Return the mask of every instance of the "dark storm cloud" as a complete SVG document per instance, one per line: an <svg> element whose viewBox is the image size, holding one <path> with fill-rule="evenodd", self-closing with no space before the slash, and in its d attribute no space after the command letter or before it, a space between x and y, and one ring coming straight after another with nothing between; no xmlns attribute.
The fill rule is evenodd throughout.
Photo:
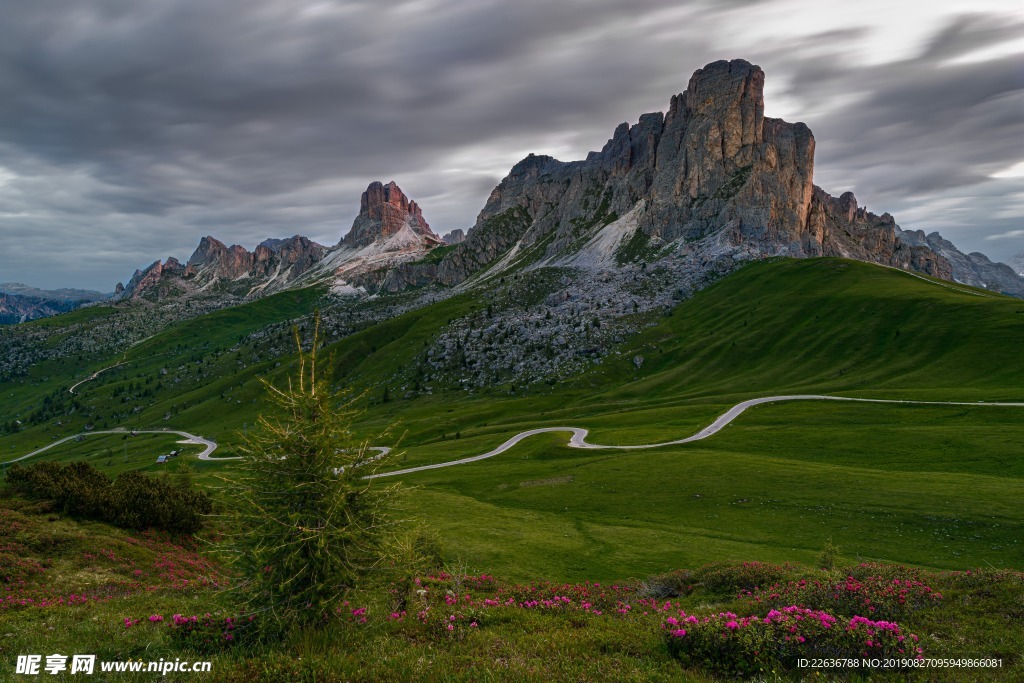
<svg viewBox="0 0 1024 683"><path fill-rule="evenodd" d="M816 181L833 192L852 185L861 202L893 213L904 227L940 230L966 251L994 245L982 243L986 235L1003 232L1024 218L1012 194L1024 191L1022 179L1007 183L990 177L1022 160L1022 146L1015 141L1024 140L1024 55L1016 53L975 61L968 57L980 50L989 50L1024 35L1024 21L967 14L950 20L914 57L882 64L864 64L851 57L842 41L823 54L813 39L772 53L770 59L787 77L786 95L808 109L827 104L811 125L817 140ZM1024 247L1024 241L1005 245L993 255L1004 258ZM986 186L1000 188L994 194Z"/></svg>
<svg viewBox="0 0 1024 683"><path fill-rule="evenodd" d="M922 68L917 61L846 72L839 79L862 93L853 103L827 117L821 131L827 141L822 159L840 161L846 167L865 168L887 161L901 169L886 180L892 192L916 193L949 188L985 180L989 174L1009 166L1020 157L1020 151L1007 141L1024 139L1024 83L1017 78L1024 66L1024 59L1017 56L977 63ZM880 159L870 151L881 149L888 152Z"/></svg>
<svg viewBox="0 0 1024 683"><path fill-rule="evenodd" d="M604 97L578 79L591 60L570 45L587 31L579 28L578 12L587 10L588 27L618 20L643 6L482 2L441 6L412 2L387 7L340 5L351 9L303 18L292 3L191 1L128 8L117 2L85 3L66 15L33 7L22 25L7 13L0 37L0 80L6 92L27 94L0 106L0 119L8 142L56 163L99 164L95 172L104 181L121 185L153 161L215 174L214 179L247 192L274 191L283 185L319 178L341 166L383 166L389 152L404 154L413 165L443 147L529 129L522 109L561 113L567 105L599 105ZM515 64L548 47L558 56L542 73L522 73ZM605 64L611 75L640 75L626 53ZM255 162L284 157L304 162L268 168ZM536 87L545 78L565 77L561 89Z"/></svg>
<svg viewBox="0 0 1024 683"><path fill-rule="evenodd" d="M760 64L786 97L807 107L818 142L818 179L854 184L859 196L918 211L906 197L963 190L1016 161L1006 140L1021 139L1019 56L950 65L947 61L1021 35L1020 24L985 15L957 18L935 33L915 58L878 66L862 66L839 50L871 38L872 27L857 25L765 41L746 38L752 8L773 9L772 3L671 2L663 0L498 1L412 0L402 3L259 0L171 0L153 4L128 0L79 0L74 3L0 1L0 227L6 246L0 257L0 280L25 279L33 284L108 287L159 256L187 256L203 233L251 246L265 237L301 233L333 245L349 227L367 182L394 179L421 204L433 228L469 227L490 190L511 165L531 150L575 159L602 145L619 121L635 121L641 112L662 110L695 69L716 58L745 57Z"/></svg>
<svg viewBox="0 0 1024 683"><path fill-rule="evenodd" d="M205 231L251 245L267 234L304 232L330 244L337 241L357 211L359 193L371 179L414 178L402 186L427 206L428 216L441 229L467 226L501 172L533 147L543 130L572 129L579 134L615 104L599 81L628 82L619 92L627 100L642 89L645 57L614 35L617 26L658 7L658 2L516 3L301 3L186 0L155 5L94 0L58 8L48 3L1 3L0 39L0 166L31 181L32 190L0 192L0 227L32 253L46 254L60 278L90 269L82 248L114 240L125 252L125 264L149 262L140 234L160 234L161 252L189 250ZM476 147L484 153L463 174L442 174L451 152ZM431 196L442 198L448 214L430 214ZM62 252L68 234L81 241L73 251ZM126 275L121 271L102 276L111 282ZM13 259L2 268L18 270Z"/></svg>
<svg viewBox="0 0 1024 683"><path fill-rule="evenodd" d="M988 48L996 44L1021 38L1022 22L981 14L966 14L953 19L941 30L934 35L919 58L928 61L939 61L965 55L978 50Z"/></svg>

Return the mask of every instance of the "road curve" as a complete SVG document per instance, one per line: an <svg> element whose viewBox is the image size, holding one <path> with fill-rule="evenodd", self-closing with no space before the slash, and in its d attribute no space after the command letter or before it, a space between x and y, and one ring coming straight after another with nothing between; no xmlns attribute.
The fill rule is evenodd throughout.
<svg viewBox="0 0 1024 683"><path fill-rule="evenodd" d="M854 398L823 395L788 395L765 397L747 400L733 406L709 425L692 436L676 440L650 444L624 445L605 445L593 444L586 441L588 430L575 427L550 427L528 430L515 435L494 449L482 454L456 460L408 468L371 475L366 478L375 478L395 476L474 462L498 455L510 449L525 438L537 434L555 432L568 432L572 434L568 445L575 448L596 449L639 450L687 443L702 440L718 432L734 420L748 408L761 404L797 400L824 400L899 404L1024 407L1024 402L947 402Z"/></svg>
<svg viewBox="0 0 1024 683"><path fill-rule="evenodd" d="M129 363L125 361L126 362L120 362L114 365L108 366L96 371L86 378L71 386L68 390L70 394L76 394L75 389L82 384L94 380L102 373L109 370Z"/></svg>
<svg viewBox="0 0 1024 683"><path fill-rule="evenodd" d="M1024 402L953 402L855 398L824 395L784 395L750 399L734 405L709 425L691 436L675 440L649 444L623 445L601 445L587 442L588 429L574 427L545 427L528 430L518 433L497 447L485 453L460 459L385 472L367 476L368 479L396 476L475 462L493 457L507 451L526 438L538 434L556 432L567 432L571 434L568 445L575 448L629 450L649 449L698 441L710 437L728 425L747 409L760 404L799 400L819 400L918 405L1024 407ZM197 457L201 460L238 460L240 457L210 458L217 447L216 443L184 431L170 430L135 430L135 433L175 434L185 437L184 443L204 444L205 448ZM87 432L66 437L37 450L4 463L8 464L27 459L77 437L92 434L128 434L126 429ZM391 451L390 447L371 447L383 456Z"/></svg>
<svg viewBox="0 0 1024 683"><path fill-rule="evenodd" d="M187 439L179 443L204 445L204 449L197 457L201 460L220 460L220 458L211 458L210 456L217 447L216 443L205 438L181 431L173 430L133 430L135 434L176 434ZM1 463L6 465L30 458L59 445L82 436L87 436L91 434L129 434L133 432L125 429L116 429L114 430L102 430L85 432L63 438L20 457ZM223 458L223 460L231 460L239 458Z"/></svg>

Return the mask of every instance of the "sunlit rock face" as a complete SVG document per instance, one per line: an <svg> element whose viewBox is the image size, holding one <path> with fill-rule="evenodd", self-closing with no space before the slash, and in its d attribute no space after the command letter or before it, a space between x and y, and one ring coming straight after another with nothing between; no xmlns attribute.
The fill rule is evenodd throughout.
<svg viewBox="0 0 1024 683"><path fill-rule="evenodd" d="M347 246L364 247L382 238L387 238L397 234L407 225L414 233L428 238L437 243L442 243L441 238L433 233L423 216L420 207L406 196L393 180L386 185L378 181L371 183L361 197L359 214L356 218L351 229L341 242Z"/></svg>
<svg viewBox="0 0 1024 683"><path fill-rule="evenodd" d="M585 161L567 162L533 154L517 164L491 194L467 238L440 262L437 280L446 285L458 284L514 249L544 245L542 261L571 263L565 252L579 246L580 234L629 214L638 231L657 244L712 244L717 254L702 253L702 258L754 258L773 255L804 256L844 256L922 272L948 279L953 276L949 261L926 245L912 245L899 241L895 220L888 214L876 215L859 206L851 192L835 198L813 184L815 140L807 125L764 117L764 71L745 60L717 61L694 72L685 91L671 98L667 112L643 114L635 125L621 124L601 151L590 153ZM616 226L623 233L633 226Z"/></svg>

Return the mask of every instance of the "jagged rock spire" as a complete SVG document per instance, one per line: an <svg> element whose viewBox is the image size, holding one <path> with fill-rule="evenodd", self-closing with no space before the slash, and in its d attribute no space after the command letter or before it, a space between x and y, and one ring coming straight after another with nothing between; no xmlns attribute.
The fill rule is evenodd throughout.
<svg viewBox="0 0 1024 683"><path fill-rule="evenodd" d="M342 241L346 245L356 247L364 247L382 238L387 238L398 233L406 224L414 233L439 242L440 238L432 232L429 225L424 219L420 208L416 202L409 199L393 180L386 185L378 181L373 181L361 197L359 214L354 221L352 228Z"/></svg>

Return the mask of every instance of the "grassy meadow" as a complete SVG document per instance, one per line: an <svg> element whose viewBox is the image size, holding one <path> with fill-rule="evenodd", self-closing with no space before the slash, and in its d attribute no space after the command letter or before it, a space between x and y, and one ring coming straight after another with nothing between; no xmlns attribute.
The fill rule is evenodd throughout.
<svg viewBox="0 0 1024 683"><path fill-rule="evenodd" d="M497 575L503 587L545 580L558 584L619 583L647 591L652 576L753 562L775 567L797 562L787 576L822 581L821 558L827 550L840 568L892 562L921 575L945 594L940 607L901 615L900 625L922 636L929 656L1002 655L1003 671L923 673L924 679L979 680L1022 677L1022 584L1018 572L1024 565L1024 408L985 406L981 402L1024 401L1024 302L957 285L951 287L880 267L839 259L777 260L748 265L664 314L638 318L640 332L584 372L561 382L467 393L439 380L431 393L381 398L450 320L479 312L480 302L463 294L367 327L330 345L340 383L366 395L357 428L374 445L398 444L398 468L440 462L485 452L526 428L559 426L588 428L593 444L641 444L688 437L739 401L760 396L809 393L871 398L969 402L960 406L793 401L753 407L717 435L699 442L639 451L569 449L567 433L532 436L502 455L475 463L403 475L402 516L434 531L450 575ZM443 680L711 680L729 676L676 658L655 614L618 617L508 609L462 630L457 638L386 616L394 608L382 592L360 596L375 617L357 627L345 620L327 636L301 636L283 645L256 643L216 652L215 680L405 680L409 677ZM36 410L46 396L55 411L78 403L73 413L0 438L0 457L15 457L94 424L96 428L177 428L217 440L219 456L235 455L241 432L252 427L263 406L259 377L280 383L291 370L288 360L266 357L248 336L272 322L299 318L315 308L319 292L284 293L172 327L116 358L94 358L75 368L47 361L1 394L0 407L8 416ZM0 643L3 657L44 644L52 626L66 643L159 657L188 651L157 626L122 627L122 618L230 609L230 599L209 584L185 590L162 584L85 606L9 610L0 616L0 631L17 635ZM94 435L53 448L39 459L88 460L111 475L128 468L161 471L155 461L178 437ZM741 599L739 583L722 590L700 576L673 598L686 610L755 614L763 606ZM81 525L21 501L11 509L39 534L50 523L63 535L128 534L95 524ZM68 585L119 585L119 572L78 567L69 559L59 570ZM187 456L200 448L185 445L184 455L167 468L194 465L198 483L216 488L216 475L231 477L232 462L201 463ZM125 362L68 395L66 387L115 362ZM216 533L189 550L215 558ZM982 569L994 578L973 582L955 572ZM66 541L69 558L91 541ZM800 677L786 667L762 676ZM39 563L63 551L39 549Z"/></svg>

